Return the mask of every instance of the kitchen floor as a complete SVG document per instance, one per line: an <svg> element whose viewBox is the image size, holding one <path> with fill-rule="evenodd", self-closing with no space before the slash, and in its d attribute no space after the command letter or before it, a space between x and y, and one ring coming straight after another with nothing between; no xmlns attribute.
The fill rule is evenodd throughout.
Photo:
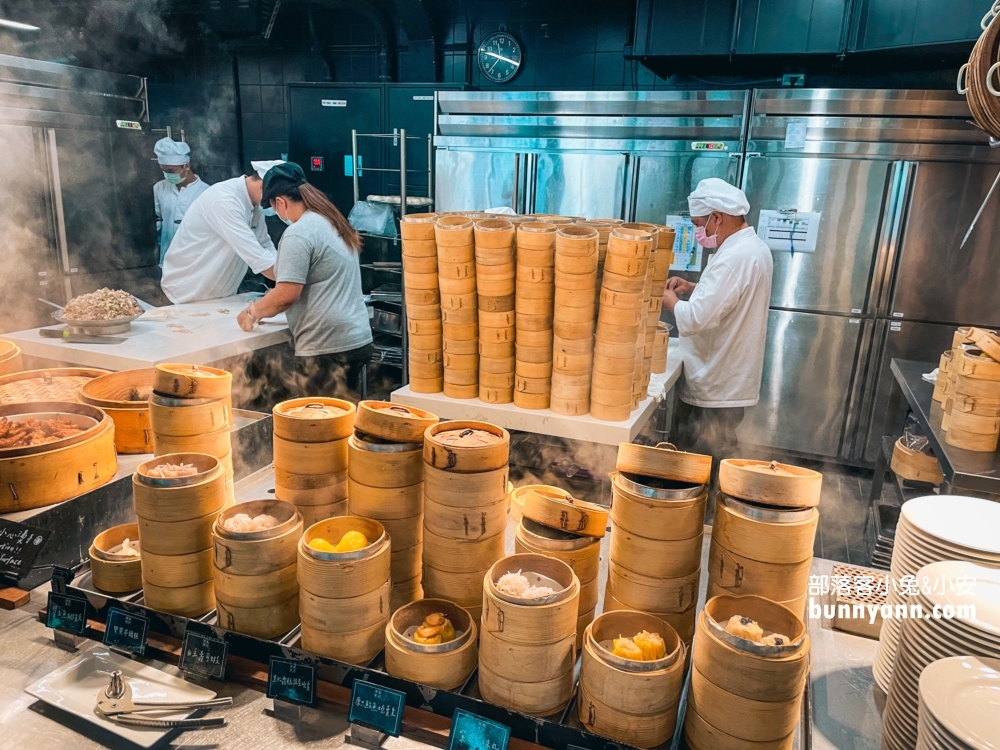
<svg viewBox="0 0 1000 750"><path fill-rule="evenodd" d="M819 509L820 517L814 550L815 556L865 567L870 565L865 537L865 528L867 520L872 477L872 471L828 464L811 467L823 473L823 487Z"/></svg>

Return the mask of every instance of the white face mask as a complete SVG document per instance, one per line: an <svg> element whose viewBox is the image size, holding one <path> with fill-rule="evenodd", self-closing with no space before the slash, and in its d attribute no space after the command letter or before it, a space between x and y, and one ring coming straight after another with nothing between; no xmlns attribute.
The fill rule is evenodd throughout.
<svg viewBox="0 0 1000 750"><path fill-rule="evenodd" d="M275 206L275 215L282 221L289 226L293 223L290 219L284 217L277 213L277 210ZM272 205L276 206L276 205L272 200Z"/></svg>

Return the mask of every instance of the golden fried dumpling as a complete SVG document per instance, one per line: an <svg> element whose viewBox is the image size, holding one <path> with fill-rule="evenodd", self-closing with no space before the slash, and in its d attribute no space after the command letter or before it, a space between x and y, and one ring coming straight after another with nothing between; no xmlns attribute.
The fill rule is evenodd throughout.
<svg viewBox="0 0 1000 750"><path fill-rule="evenodd" d="M643 661L643 650L630 638L620 637L613 640L613 654L621 658L638 661Z"/></svg>
<svg viewBox="0 0 1000 750"><path fill-rule="evenodd" d="M368 546L369 543L365 535L358 531L353 530L347 532L341 539L335 547L333 551L338 553L342 553L356 551Z"/></svg>
<svg viewBox="0 0 1000 750"><path fill-rule="evenodd" d="M763 630L756 621L749 617L737 615L733 615L726 624L725 630L734 636L755 642L760 642L763 635Z"/></svg>
<svg viewBox="0 0 1000 750"><path fill-rule="evenodd" d="M786 646L790 643L790 639L784 635L776 633L772 633L772 634L765 636L761 639L761 643L770 646Z"/></svg>
<svg viewBox="0 0 1000 750"><path fill-rule="evenodd" d="M337 552L338 550L326 540L321 538L315 538L308 542L309 547L317 551L329 553Z"/></svg>
<svg viewBox="0 0 1000 750"><path fill-rule="evenodd" d="M413 634L413 640L418 643L425 644L440 644L449 642L455 639L456 635L454 627L448 618L440 613L433 613L425 618L422 624Z"/></svg>
<svg viewBox="0 0 1000 750"><path fill-rule="evenodd" d="M632 641L642 651L642 661L652 661L664 658L666 654L665 645L664 641L658 633L653 633L643 630L633 637Z"/></svg>

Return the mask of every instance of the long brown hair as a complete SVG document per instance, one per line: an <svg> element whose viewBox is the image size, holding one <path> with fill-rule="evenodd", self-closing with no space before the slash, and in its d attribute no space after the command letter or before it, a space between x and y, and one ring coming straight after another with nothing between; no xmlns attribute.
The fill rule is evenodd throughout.
<svg viewBox="0 0 1000 750"><path fill-rule="evenodd" d="M326 196L323 192L307 182L297 187L289 189L287 193L274 196L283 197L293 201L303 203L306 209L322 216L328 220L345 243L353 252L359 253L362 246L362 240L359 234L338 209Z"/></svg>

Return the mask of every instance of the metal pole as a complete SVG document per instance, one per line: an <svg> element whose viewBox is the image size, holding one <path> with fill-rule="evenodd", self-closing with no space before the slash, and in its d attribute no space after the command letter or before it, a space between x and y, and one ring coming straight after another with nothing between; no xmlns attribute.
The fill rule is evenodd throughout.
<svg viewBox="0 0 1000 750"><path fill-rule="evenodd" d="M433 200L434 196L433 171L433 137L430 133L427 138L428 142L427 146L428 178L428 198ZM434 206L432 205L430 210L434 210Z"/></svg>
<svg viewBox="0 0 1000 750"><path fill-rule="evenodd" d="M407 176L406 153L406 129L400 129L400 213L401 217L407 215L407 191L406 180Z"/></svg>
<svg viewBox="0 0 1000 750"><path fill-rule="evenodd" d="M352 169L353 185L354 201L356 204L359 200L359 188L358 163L357 130L352 129L351 133L352 143Z"/></svg>

